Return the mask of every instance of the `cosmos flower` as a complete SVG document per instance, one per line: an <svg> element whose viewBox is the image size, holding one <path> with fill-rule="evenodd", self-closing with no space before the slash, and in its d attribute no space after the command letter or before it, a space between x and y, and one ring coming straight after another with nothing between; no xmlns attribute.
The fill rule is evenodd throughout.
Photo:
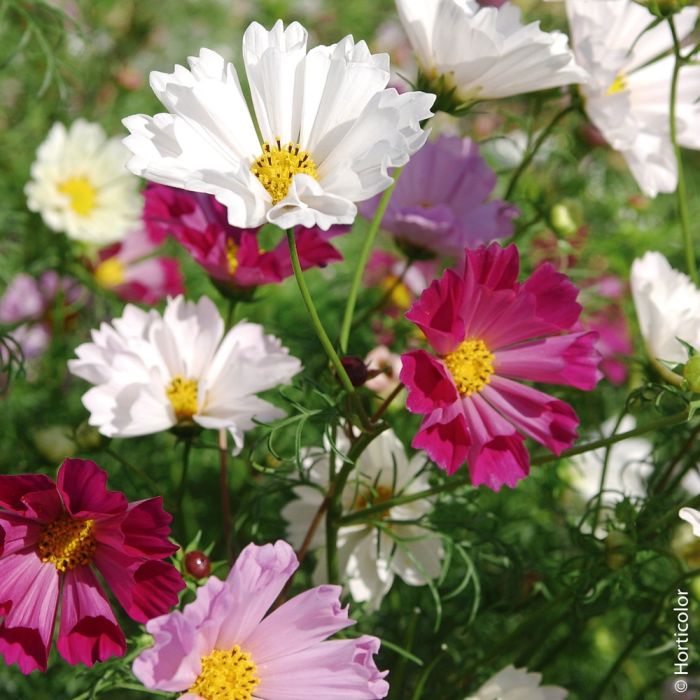
<svg viewBox="0 0 700 700"><path fill-rule="evenodd" d="M421 586L440 575L443 553L440 538L418 523L432 507L429 500L422 500L393 507L376 517L382 522L381 528L369 523L342 526L338 533L338 549L339 565L353 599L358 602L367 602L373 610L378 609L384 596L390 590L396 574L409 585ZM429 488L428 477L424 471L425 457L417 454L409 462L403 446L394 433L388 430L378 436L362 454L341 495L343 510L345 514L379 504L393 497L418 492ZM325 448L310 448L305 451L303 461L310 484L294 487L295 500L286 505L281 514L289 524L290 541L299 549L329 486L329 463L330 445ZM325 550L325 517L312 539L311 548ZM325 557L320 554L315 578L323 580L325 572ZM335 445L342 452L347 452L349 445L343 437Z"/></svg>
<svg viewBox="0 0 700 700"><path fill-rule="evenodd" d="M590 80L581 89L588 116L614 149L621 152L640 187L647 196L654 197L659 192L673 192L677 185L677 166L670 136L670 94L674 57L666 54L673 48L672 34L667 22L655 23L655 16L640 4L631 0L567 0L566 7L577 61L590 73ZM677 126L679 144L688 148L700 149L700 66L685 66L680 70L677 99ZM687 7L673 17L680 41L684 40L692 31L698 16L698 7Z"/></svg>
<svg viewBox="0 0 700 700"><path fill-rule="evenodd" d="M365 358L365 362L370 372L377 372L377 374L365 382L365 386L379 395L384 398L388 397L400 383L399 377L402 366L400 356L394 353L386 346L381 345L372 349Z"/></svg>
<svg viewBox="0 0 700 700"><path fill-rule="evenodd" d="M214 303L204 296L197 303L185 301L182 296L169 300L162 316L154 310L148 312L127 304L122 317L92 332L92 342L81 345L75 350L78 358L68 362L71 373L96 385L83 396L83 403L90 412L89 422L108 437L128 437L155 433L179 426L195 424L203 428L229 429L238 449L242 446L244 432L253 428L256 421L270 421L283 415L281 410L258 397L257 393L287 382L302 368L299 360L289 355L278 339L265 333L261 325L239 321L224 337L224 323Z"/></svg>
<svg viewBox="0 0 700 700"><path fill-rule="evenodd" d="M151 87L169 112L150 117L139 114L123 120L131 135L124 141L134 155L128 165L133 172L161 184L212 194L227 207L229 224L244 229L271 223L286 229L296 226L328 228L335 224L351 224L356 217L356 202L368 199L393 184L388 168L404 165L428 137L419 124L430 116L434 96L416 92L399 93L386 87L390 77L388 55L372 55L364 42L355 43L350 35L333 46L319 46L307 52L307 31L296 22L285 28L279 20L269 32L257 23L250 24L243 37L243 58L254 109L246 103L234 66L209 49L202 49L198 57L189 57L190 70L178 65L172 74L151 72Z"/></svg>
<svg viewBox="0 0 700 700"><path fill-rule="evenodd" d="M286 239L282 240L270 251L262 250L259 241L260 229L240 229L230 225L227 220L226 208L210 195L185 191L162 185L149 185L145 192L144 222L152 236L172 235L213 278L229 288L243 290L266 284L278 283L293 274L289 249ZM328 241L329 237L348 232L349 228L344 226L333 226L326 233L317 228L296 228L296 243L302 268L322 267L343 257Z"/></svg>
<svg viewBox="0 0 700 700"><path fill-rule="evenodd" d="M500 98L584 81L588 75L576 63L563 32L542 32L537 22L523 26L519 8L509 2L497 7L483 7L473 0L395 0L399 15L416 53L422 77L418 82L434 86L441 92L448 91L454 103L463 104L471 101Z"/></svg>
<svg viewBox="0 0 700 700"><path fill-rule="evenodd" d="M513 235L512 219L519 215L517 208L501 200L486 201L496 185L496 176L480 155L478 146L468 138L441 136L437 140L428 142L411 160L402 172L382 220L382 228L394 235L401 245L443 256L461 256L466 249ZM362 204L360 210L364 217L371 218L380 202L378 197Z"/></svg>
<svg viewBox="0 0 700 700"><path fill-rule="evenodd" d="M553 686L541 686L541 674L529 672L525 669L517 669L512 665L503 669L483 685L474 696L470 696L467 700L565 700L569 693L564 688Z"/></svg>
<svg viewBox="0 0 700 700"><path fill-rule="evenodd" d="M679 338L696 348L700 348L700 292L686 275L672 268L665 257L660 253L651 251L633 262L630 282L640 328L648 354L659 371L669 379L679 381L680 377L658 361L685 363L689 354Z"/></svg>
<svg viewBox="0 0 700 700"><path fill-rule="evenodd" d="M128 234L126 238L121 242L102 249L98 253L98 261L93 270L94 277L100 285L112 291L121 298L130 302L152 305L167 297L184 293L183 280L179 262L173 258L158 256L154 257L153 253L162 242L162 238L157 238L144 228L139 227Z"/></svg>
<svg viewBox="0 0 700 700"><path fill-rule="evenodd" d="M462 271L449 270L438 280L433 282L405 316L422 330L434 352L418 349L403 354L401 379L408 389L407 409L425 416L412 446L425 450L439 466L451 474L467 461L473 485L484 484L497 491L504 484L512 487L529 473L529 457L522 435L527 435L558 455L575 442L578 419L571 405L515 380L565 385L591 391L601 376L597 368L600 357L594 347L598 336L592 332L571 332L583 308L575 301L579 290L549 264L541 265L524 283L518 283L519 255L514 244L504 248L494 244L467 252Z"/></svg>
<svg viewBox="0 0 700 700"><path fill-rule="evenodd" d="M285 541L261 546L250 544L240 553L225 582L213 576L197 591L196 600L182 609L150 621L145 628L154 638L154 646L141 653L133 664L134 674L147 688L179 693L182 700L214 700L220 698L235 698L239 700L289 700L293 698L321 698L329 700L371 700L386 697L389 687L383 679L386 673L377 670L373 656L379 650L380 640L371 636L329 641L328 637L353 624L339 600L340 587L325 585L301 593L265 616L299 565L293 550Z"/></svg>
<svg viewBox="0 0 700 700"><path fill-rule="evenodd" d="M138 193L138 180L125 169L129 154L118 138L108 139L101 126L78 119L68 129L61 123L54 124L46 139L39 147L36 159L31 168L31 179L25 187L28 209L40 213L47 226L55 231L65 233L69 238L88 244L102 246L122 240L138 223L142 207L142 203Z"/></svg>
<svg viewBox="0 0 700 700"><path fill-rule="evenodd" d="M70 664L82 663L91 666L96 662L125 654L126 641L97 575L97 571L130 617L142 623L165 612L178 602L178 592L186 586L175 567L163 560L178 549L168 541L170 515L163 511L160 497L128 503L124 494L106 489L107 474L91 461L68 459L61 465L56 482L41 474L0 475L0 610L4 618L0 628L0 652L8 664L17 663L24 674L37 669L45 671L59 606L61 611L57 643L58 652Z"/></svg>
<svg viewBox="0 0 700 700"><path fill-rule="evenodd" d="M693 534L697 537L700 537L700 512L694 509L686 507L679 510L679 517L691 525Z"/></svg>

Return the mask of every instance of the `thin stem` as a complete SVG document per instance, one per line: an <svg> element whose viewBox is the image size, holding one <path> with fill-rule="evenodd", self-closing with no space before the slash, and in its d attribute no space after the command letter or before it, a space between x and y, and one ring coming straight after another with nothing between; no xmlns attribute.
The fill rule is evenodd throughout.
<svg viewBox="0 0 700 700"><path fill-rule="evenodd" d="M399 382L392 392L390 393L370 419L370 423L376 423L382 416L404 388L403 383Z"/></svg>
<svg viewBox="0 0 700 700"><path fill-rule="evenodd" d="M394 174L394 181L390 187L385 190L373 218L368 231L365 237L355 270L342 322L339 340L339 344L342 352L347 352L348 345L355 307L365 269L378 231L401 172L400 167Z"/></svg>
<svg viewBox="0 0 700 700"><path fill-rule="evenodd" d="M226 429L219 429L218 443L220 466L220 488L222 521L222 525L225 545L226 557L230 565L233 561L232 532L231 510L228 477L228 473L227 458L228 454L227 439L227 433Z"/></svg>
<svg viewBox="0 0 700 700"><path fill-rule="evenodd" d="M141 468L131 463L125 459L115 451L110 448L105 448L104 452L117 461L128 470L132 470L134 472L149 485L149 487L154 493L158 493L162 490L162 486L160 485L153 479Z"/></svg>
<svg viewBox="0 0 700 700"><path fill-rule="evenodd" d="M602 506L602 495L607 474L611 451L613 444L612 442L606 446L602 467L598 492L598 497L596 503L592 527L592 531L595 532L599 519ZM627 411L626 405L621 411L612 431L611 436L614 436L617 432Z"/></svg>
<svg viewBox="0 0 700 700"><path fill-rule="evenodd" d="M671 83L670 106L670 136L673 146L677 163L678 179L676 192L678 209L683 239L687 271L694 283L698 286L698 274L690 225L685 178L681 150L678 143L677 130L677 96L680 70L686 61L681 54L681 47L673 16L667 18L673 39L675 60Z"/></svg>
<svg viewBox="0 0 700 700"><path fill-rule="evenodd" d="M185 520L182 516L182 508L187 485L189 466L189 459L192 445L190 440L184 440L182 463L182 468L180 482L178 490L177 503L177 511L183 521Z"/></svg>
<svg viewBox="0 0 700 700"><path fill-rule="evenodd" d="M666 467L662 476L658 479L657 483L653 487L653 493L661 493L670 479L676 467L690 451L700 432L700 424L697 425L681 448L671 460ZM672 488L676 486L676 480L673 481Z"/></svg>
<svg viewBox="0 0 700 700"><path fill-rule="evenodd" d="M555 127L563 117L577 109L577 105L573 104L568 106L556 114L547 126L545 127L536 140L532 148L523 159L513 175L505 192L504 199L509 200L514 192L521 177L529 166L540 148L550 135Z"/></svg>

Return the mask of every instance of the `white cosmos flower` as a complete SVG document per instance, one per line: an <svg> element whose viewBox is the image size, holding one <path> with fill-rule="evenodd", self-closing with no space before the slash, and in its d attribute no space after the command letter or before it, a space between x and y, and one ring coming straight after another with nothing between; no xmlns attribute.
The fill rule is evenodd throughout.
<svg viewBox="0 0 700 700"><path fill-rule="evenodd" d="M341 526L338 535L338 551L339 565L354 601L369 603L372 609L378 609L384 596L390 590L396 574L410 585L421 586L440 575L443 553L440 538L417 523L431 508L430 500L422 500L391 508L377 518L385 522L381 528L366 524ZM418 454L408 461L403 445L392 431L386 431L378 436L358 459L357 465L343 491L341 501L345 513L376 505L396 495L419 492L429 487L428 478L424 472L425 458ZM295 499L285 506L281 514L287 522L290 541L299 549L329 486L329 449L311 448L306 450L303 459L311 485L294 487ZM319 550L316 578L320 581L325 580L325 517L312 539L311 548ZM337 442L338 450L346 453L349 446L346 439L341 437ZM341 466L336 456L336 470Z"/></svg>
<svg viewBox="0 0 700 700"><path fill-rule="evenodd" d="M694 509L686 507L679 510L679 517L691 525L693 534L697 537L700 537L700 512Z"/></svg>
<svg viewBox="0 0 700 700"><path fill-rule="evenodd" d="M680 338L696 348L700 348L700 291L686 275L672 268L665 257L660 252L647 252L643 257L634 261L631 271L631 288L641 332L647 347L647 352L652 359L672 362L685 363L688 358L687 349L677 340Z"/></svg>
<svg viewBox="0 0 700 700"><path fill-rule="evenodd" d="M568 38L561 32L544 32L539 29L539 22L523 25L519 8L509 2L498 8L481 6L474 0L396 0L399 15L415 51L423 74L430 82L443 75L448 88L453 88L461 102L479 99L495 99L580 82L586 79L586 72L577 65L568 46Z"/></svg>
<svg viewBox="0 0 700 700"><path fill-rule="evenodd" d="M647 31L643 31L657 19L648 10L632 0L565 0L577 60L591 75L589 82L581 88L588 115L613 148L620 151L643 192L652 198L659 192L673 192L677 185L677 167L670 137L670 91L674 60L672 54L655 61L673 47L672 32L665 21ZM677 126L679 144L700 150L700 66L686 66L680 70L677 100ZM692 32L698 16L698 7L688 7L673 17L680 41Z"/></svg>
<svg viewBox="0 0 700 700"><path fill-rule="evenodd" d="M144 205L138 191L139 181L126 169L129 153L118 138L108 139L101 126L78 119L68 129L61 123L54 124L45 140L38 149L36 159L31 167L31 179L25 186L29 210L40 213L47 226L55 231L65 233L69 238L90 244L102 246L122 240L138 223Z"/></svg>
<svg viewBox="0 0 700 700"><path fill-rule="evenodd" d="M162 317L156 310L146 311L128 304L122 316L92 332L92 341L76 348L77 359L68 362L72 373L96 385L83 396L83 403L90 412L89 422L108 437L130 437L163 431L180 424L195 423L204 428L227 429L231 432L237 449L242 446L244 432L254 427L254 420L265 422L283 416L281 410L258 397L257 393L288 382L301 368L300 361L289 354L276 337L265 334L261 325L244 322L237 323L224 337L224 323L214 303L205 296L195 303L179 297L169 299Z"/></svg>
<svg viewBox="0 0 700 700"><path fill-rule="evenodd" d="M511 665L502 670L483 685L474 696L470 696L467 700L564 700L568 695L568 691L563 688L555 686L541 686L541 673L530 673L525 669L517 669Z"/></svg>
<svg viewBox="0 0 700 700"><path fill-rule="evenodd" d="M156 182L213 195L228 208L229 223L239 227L253 227L269 222L286 229L298 225L306 227L353 223L356 215L356 202L370 198L393 183L387 168L403 165L428 137L419 124L430 116L434 96L417 92L399 93L386 87L390 77L388 55L372 55L364 41L356 43L349 35L333 46L318 46L307 52L307 31L296 22L285 28L279 20L269 32L257 23L250 24L243 37L243 59L252 97L254 119L242 93L235 67L212 50L202 49L198 57L189 57L190 70L178 65L172 73L151 72L150 85L169 112L152 116L136 115L123 120L131 135L124 141L134 155L128 164L133 172Z"/></svg>

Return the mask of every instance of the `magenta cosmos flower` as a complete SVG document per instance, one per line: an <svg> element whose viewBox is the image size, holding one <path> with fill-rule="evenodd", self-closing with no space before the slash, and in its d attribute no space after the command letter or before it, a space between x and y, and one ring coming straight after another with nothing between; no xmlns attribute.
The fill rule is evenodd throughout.
<svg viewBox="0 0 700 700"><path fill-rule="evenodd" d="M45 670L59 606L61 610L57 647L64 659L72 664L82 663L89 665L125 653L125 639L95 572L99 572L129 616L140 623L162 614L176 603L184 582L175 568L163 560L178 549L168 541L170 515L163 511L161 497L128 503L123 493L106 490L107 474L91 461L68 459L60 466L56 483L44 474L0 475L0 613L4 618L0 630L0 652L8 664L17 663L24 674L37 669Z"/></svg>
<svg viewBox="0 0 700 700"><path fill-rule="evenodd" d="M407 408L426 416L412 446L425 450L436 463L452 475L466 460L474 485L483 484L496 491L504 484L512 487L529 473L529 455L523 443L526 434L558 455L575 442L578 421L575 411L566 403L515 380L552 383L592 390L600 378L598 367L600 357L595 348L596 332L571 332L583 308L575 301L579 290L549 264L542 265L523 284L518 283L519 255L514 244L504 248L494 244L467 253L461 274L450 269L431 285L405 315L422 329L435 354L419 349L403 354L401 378L408 390Z"/></svg>
<svg viewBox="0 0 700 700"><path fill-rule="evenodd" d="M182 693L181 700L290 700L317 698L321 700L359 700L385 698L389 688L384 672L378 671L373 657L381 643L376 637L365 636L353 639L327 640L329 636L353 624L339 600L341 587L327 585L316 587L291 599L264 617L299 565L293 550L284 540L262 546L250 544L241 553L225 582L212 576L197 592L197 599L183 609L150 621L145 628L154 636L154 646L143 652L134 662L133 672L147 688Z"/></svg>
<svg viewBox="0 0 700 700"><path fill-rule="evenodd" d="M513 235L512 219L519 215L519 209L503 200L486 201L496 185L496 176L479 154L478 146L468 138L441 136L437 140L427 143L404 168L390 201L382 222L382 228L410 247L440 255L462 256L465 249ZM380 200L379 196L360 205L360 212L367 218L372 218Z"/></svg>
<svg viewBox="0 0 700 700"><path fill-rule="evenodd" d="M144 213L146 225L153 235L171 234L214 279L234 289L245 289L265 284L278 283L293 274L287 241L283 239L270 251L262 250L259 240L260 228L250 229L236 228L228 223L226 208L211 195L191 192L162 185L150 184L145 192L146 203ZM327 233L317 228L306 229L299 227L295 230L296 241L302 268L322 267L343 257L328 241L329 237L350 231L348 226L334 226Z"/></svg>

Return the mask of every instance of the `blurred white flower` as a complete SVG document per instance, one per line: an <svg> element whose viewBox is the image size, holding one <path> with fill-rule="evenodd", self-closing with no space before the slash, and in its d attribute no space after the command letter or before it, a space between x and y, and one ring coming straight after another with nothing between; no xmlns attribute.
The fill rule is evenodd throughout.
<svg viewBox="0 0 700 700"><path fill-rule="evenodd" d="M654 360L685 363L688 357L687 349L677 340L680 338L696 348L700 348L700 291L686 275L672 268L664 256L657 252L647 252L643 257L634 261L631 271L631 288L642 335L646 344L648 354Z"/></svg>
<svg viewBox="0 0 700 700"><path fill-rule="evenodd" d="M415 51L423 75L431 82L443 75L447 89L453 88L461 103L479 99L495 99L584 81L588 75L576 63L568 45L568 38L561 32L542 32L538 22L523 25L519 8L509 2L500 7L482 7L473 0L396 0L399 15Z"/></svg>
<svg viewBox="0 0 700 700"><path fill-rule="evenodd" d="M229 429L238 450L242 446L244 433L255 426L254 420L265 422L283 416L282 410L257 397L257 393L288 382L301 368L300 360L289 355L276 337L264 334L262 325L244 322L237 323L224 337L224 323L214 303L204 296L195 304L180 296L169 300L162 316L154 310L147 312L133 305L126 305L123 316L91 332L93 342L81 345L75 350L79 359L68 361L71 373L95 385L83 397L83 403L91 413L89 423L109 437L131 437L163 431L178 425L194 423L204 428Z"/></svg>
<svg viewBox="0 0 700 700"><path fill-rule="evenodd" d="M99 247L122 240L140 219L143 203L138 191L139 182L127 169L128 152L118 138L109 139L100 125L78 119L68 129L61 123L54 124L45 140L38 149L36 159L31 167L31 179L25 186L28 209L40 213L47 226L55 231L65 233L69 238Z"/></svg>
<svg viewBox="0 0 700 700"><path fill-rule="evenodd" d="M582 88L587 114L613 148L621 152L640 187L647 196L654 197L659 192L673 192L677 185L677 165L670 137L670 93L674 58L671 54L659 59L673 47L672 34L666 21L652 25L656 18L651 12L632 0L565 0L576 58L592 77ZM686 66L680 70L677 100L678 143L689 148L700 149L700 66ZM681 42L691 33L698 17L698 7L688 7L673 18Z"/></svg>
<svg viewBox="0 0 700 700"><path fill-rule="evenodd" d="M679 517L691 525L693 534L697 537L700 537L700 511L687 507L679 510Z"/></svg>
<svg viewBox="0 0 700 700"><path fill-rule="evenodd" d="M541 686L541 673L530 673L525 669L517 669L511 665L502 670L488 681L472 696L465 700L564 700L569 692L563 688L555 686Z"/></svg>
<svg viewBox="0 0 700 700"><path fill-rule="evenodd" d="M384 596L390 589L396 574L409 585L420 586L439 576L443 554L440 537L416 523L431 509L431 501L424 499L407 504L393 507L376 517L383 522L381 527L365 524L341 526L338 535L338 554L340 570L355 602L368 602L372 610L378 609ZM403 445L391 430L378 436L362 454L341 495L342 510L347 513L380 504L392 497L421 491L429 487L428 476L422 473L426 458L418 454L408 461ZM311 485L294 487L295 499L285 506L281 514L287 522L290 541L299 549L329 486L329 449L311 448L305 451L303 461ZM319 550L316 579L325 582L325 517L312 538L311 548ZM349 442L343 436L336 442L340 452L347 452ZM336 458L335 470L340 467Z"/></svg>
<svg viewBox="0 0 700 700"><path fill-rule="evenodd" d="M419 123L430 116L434 96L417 92L398 93L386 87L390 77L388 55L371 54L366 44L347 36L334 46L318 46L307 52L307 32L298 22L285 27L279 20L269 32L257 23L250 24L243 37L243 59L253 101L254 120L242 92L235 68L212 50L202 49L198 57L189 57L190 70L178 65L172 74L151 72L150 85L170 113L130 116L123 122L132 134L124 141L134 155L128 165L133 172L156 182L213 195L227 207L230 224L245 228L270 222L282 228L318 226L326 230L333 224L352 224L358 211L354 203L367 199L386 189L393 181L387 169L405 164L428 138Z"/></svg>
<svg viewBox="0 0 700 700"><path fill-rule="evenodd" d="M384 398L388 397L396 388L400 382L399 376L401 371L402 365L400 356L394 353L386 346L381 345L372 349L365 358L365 363L369 370L379 371L379 374L366 382L365 386L369 389L375 392Z"/></svg>

